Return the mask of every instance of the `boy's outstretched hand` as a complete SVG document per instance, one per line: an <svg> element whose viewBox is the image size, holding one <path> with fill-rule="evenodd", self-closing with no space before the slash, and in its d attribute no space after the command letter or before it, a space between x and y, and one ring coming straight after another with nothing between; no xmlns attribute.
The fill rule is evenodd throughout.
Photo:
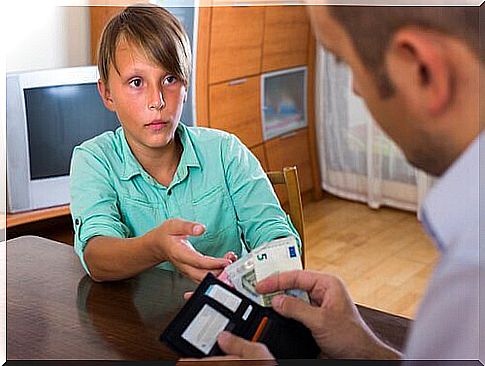
<svg viewBox="0 0 485 366"><path fill-rule="evenodd" d="M201 236L205 231L205 227L200 224L179 219L171 219L166 221L157 228L147 233L149 240L157 243L156 247L159 252L155 254L170 262L183 274L196 282L201 282L208 272L212 272L215 276L219 275L226 266L232 263L231 259L227 258L216 258L203 255L194 249L194 248L188 240L188 236Z"/></svg>

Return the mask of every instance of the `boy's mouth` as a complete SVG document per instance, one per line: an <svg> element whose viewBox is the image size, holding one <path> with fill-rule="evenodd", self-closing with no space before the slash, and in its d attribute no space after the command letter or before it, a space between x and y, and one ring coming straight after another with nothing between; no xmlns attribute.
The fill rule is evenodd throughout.
<svg viewBox="0 0 485 366"><path fill-rule="evenodd" d="M145 124L145 128L146 127L153 130L159 130L169 125L169 122L161 120L155 120L147 124Z"/></svg>

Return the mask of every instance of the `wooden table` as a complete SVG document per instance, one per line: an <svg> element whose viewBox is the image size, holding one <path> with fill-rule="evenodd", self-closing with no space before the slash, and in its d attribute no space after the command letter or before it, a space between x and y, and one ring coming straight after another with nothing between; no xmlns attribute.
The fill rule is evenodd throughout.
<svg viewBox="0 0 485 366"><path fill-rule="evenodd" d="M183 292L195 289L195 284L176 273L157 269L152 269L130 280L107 283L96 283L86 276L72 248L50 240L33 236L25 236L7 241L7 359L106 359L117 360L122 359L139 360L176 359L177 355L159 341L159 335L183 305ZM410 320L363 307L358 307L368 324L390 344L401 350Z"/></svg>

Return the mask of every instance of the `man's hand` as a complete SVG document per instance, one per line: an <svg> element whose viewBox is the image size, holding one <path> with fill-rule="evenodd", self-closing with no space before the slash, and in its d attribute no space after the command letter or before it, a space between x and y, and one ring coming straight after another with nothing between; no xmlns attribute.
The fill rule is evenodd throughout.
<svg viewBox="0 0 485 366"><path fill-rule="evenodd" d="M269 277L259 282L256 286L256 290L262 294L289 289L301 289L308 292L311 300L311 304L290 296L280 295L273 298L272 303L273 309L282 315L299 321L311 330L313 336L322 351L331 358L361 358L384 359L395 359L400 357L400 353L391 348L378 339L365 323L352 300L341 280L334 276L321 273L300 270L285 272Z"/></svg>
<svg viewBox="0 0 485 366"><path fill-rule="evenodd" d="M221 258L215 258L203 255L195 250L188 240L188 236L201 236L205 231L205 227L200 224L179 219L171 219L165 221L163 224L146 234L148 240L156 244L155 246L158 256L172 263L181 273L195 281L200 282L205 277L208 272L212 272L216 276L220 274L225 267L231 263L231 259Z"/></svg>
<svg viewBox="0 0 485 366"><path fill-rule="evenodd" d="M218 344L221 349L227 355L223 356L210 357L201 359L198 361L211 361L213 363L217 361L242 360L258 360L258 362L252 363L250 365L269 366L277 365L272 355L264 344L255 342L251 342L230 333L231 332L224 331L217 337ZM197 360L185 359L181 359L181 363L177 363L177 365L187 362L195 361Z"/></svg>

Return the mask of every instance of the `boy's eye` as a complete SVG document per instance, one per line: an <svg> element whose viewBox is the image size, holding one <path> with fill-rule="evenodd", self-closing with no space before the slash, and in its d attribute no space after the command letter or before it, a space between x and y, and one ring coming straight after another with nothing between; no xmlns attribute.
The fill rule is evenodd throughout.
<svg viewBox="0 0 485 366"><path fill-rule="evenodd" d="M132 80L128 83L132 86L136 88L137 88L141 87L142 83L142 80L139 78L137 78Z"/></svg>
<svg viewBox="0 0 485 366"><path fill-rule="evenodd" d="M168 76L164 79L163 84L165 85L169 85L174 84L177 80L178 79L174 76L170 75L171 76Z"/></svg>

